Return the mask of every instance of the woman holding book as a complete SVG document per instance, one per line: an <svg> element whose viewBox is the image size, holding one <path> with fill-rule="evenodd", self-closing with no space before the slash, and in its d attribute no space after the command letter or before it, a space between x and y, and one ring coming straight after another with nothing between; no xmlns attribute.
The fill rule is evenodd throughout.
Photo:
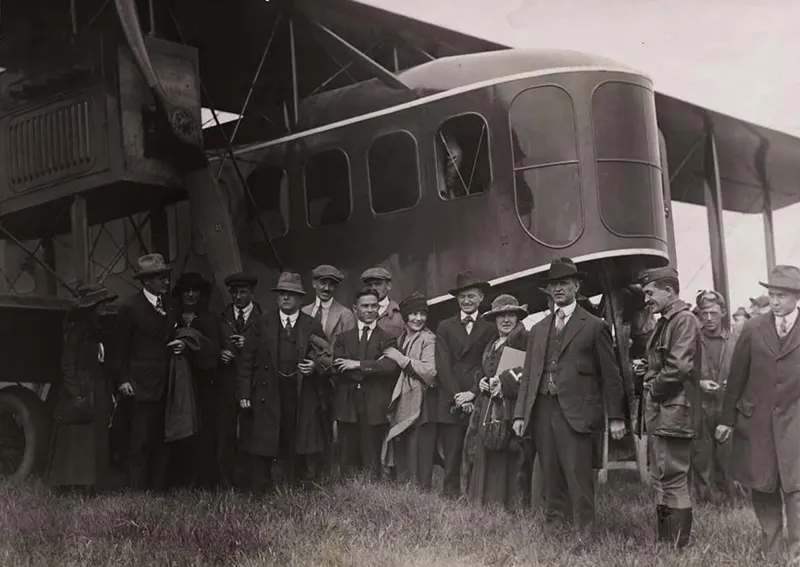
<svg viewBox="0 0 800 567"><path fill-rule="evenodd" d="M515 297L503 293L493 301L491 310L484 314L484 318L495 323L498 331L498 337L488 344L483 354L482 365L483 374L478 381L479 392L467 436L467 454L474 459L469 479L468 496L471 501L483 504L499 504L509 508L517 507L521 501L523 484L519 473L523 458L520 440L510 431L528 336L522 321L528 314L526 305L521 306Z"/></svg>

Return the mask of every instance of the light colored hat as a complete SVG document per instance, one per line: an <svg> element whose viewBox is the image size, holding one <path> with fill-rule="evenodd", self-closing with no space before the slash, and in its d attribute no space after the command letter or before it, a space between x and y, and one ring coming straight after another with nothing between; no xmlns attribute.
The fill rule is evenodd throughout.
<svg viewBox="0 0 800 567"><path fill-rule="evenodd" d="M303 287L300 274L293 272L284 272L280 274L277 285L271 291L280 292L280 291L294 293L300 295L305 295L306 293Z"/></svg>
<svg viewBox="0 0 800 567"><path fill-rule="evenodd" d="M331 265L320 265L312 270L312 278L317 279L330 279L340 283L344 279L344 275L335 267Z"/></svg>
<svg viewBox="0 0 800 567"><path fill-rule="evenodd" d="M527 305L520 305L518 301L514 296L507 294L502 294L493 300L491 310L483 314L482 317L486 319L495 319L498 315L506 313L516 313L520 319L528 316Z"/></svg>
<svg viewBox="0 0 800 567"><path fill-rule="evenodd" d="M149 254L139 257L137 261L136 271L134 277L138 279L170 272L171 271L171 267L165 263L163 256L160 254L154 253L156 254Z"/></svg>

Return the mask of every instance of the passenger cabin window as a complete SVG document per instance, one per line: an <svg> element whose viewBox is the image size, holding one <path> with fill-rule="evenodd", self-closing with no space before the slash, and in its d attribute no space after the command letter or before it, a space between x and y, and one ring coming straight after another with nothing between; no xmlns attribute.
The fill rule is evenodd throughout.
<svg viewBox="0 0 800 567"><path fill-rule="evenodd" d="M475 114L466 114L451 118L444 122L438 131L436 141L438 172L438 190L442 199L449 200L486 192L491 181L490 159L488 141L488 127L482 116Z"/></svg>
<svg viewBox="0 0 800 567"><path fill-rule="evenodd" d="M283 169L273 166L262 166L253 171L247 178L247 185L253 197L253 202L249 202L249 198L245 197L247 204L249 228L252 239L256 242L267 241L264 232L271 238L283 236L288 232L289 222L289 193L287 177Z"/></svg>
<svg viewBox="0 0 800 567"><path fill-rule="evenodd" d="M598 187L601 219L609 230L621 236L665 236L664 202L659 152L659 143L653 91L637 85L619 82L608 82L597 88L592 99L592 113L594 124L594 139L597 161Z"/></svg>
<svg viewBox="0 0 800 567"><path fill-rule="evenodd" d="M516 207L519 219L527 232L537 241L547 246L557 248L569 246L579 238L584 228L584 218L574 110L571 98L565 90L554 86L544 86L523 90L513 100L510 107L510 120L512 131Z"/></svg>
<svg viewBox="0 0 800 567"><path fill-rule="evenodd" d="M306 162L304 170L307 214L307 220L310 226L315 228L345 222L350 216L352 202L350 180L350 168L348 158L343 151L336 149L321 152L311 156Z"/></svg>
<svg viewBox="0 0 800 567"><path fill-rule="evenodd" d="M420 188L416 141L409 132L394 132L378 137L371 145L368 155L368 162L371 200L373 211L378 214L387 213L410 208L417 204L420 197Z"/></svg>

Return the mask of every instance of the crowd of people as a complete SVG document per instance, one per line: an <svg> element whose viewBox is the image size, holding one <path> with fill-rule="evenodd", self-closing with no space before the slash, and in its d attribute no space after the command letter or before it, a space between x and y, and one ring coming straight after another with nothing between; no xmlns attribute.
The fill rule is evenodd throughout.
<svg viewBox="0 0 800 567"><path fill-rule="evenodd" d="M715 291L699 292L694 309L680 299L678 272L670 267L645 270L634 287L642 305L633 317L643 356L632 364L642 393L641 416L630 416L611 328L579 294L584 275L568 257L554 261L538 283L551 302L548 313L531 324L528 308L508 293L495 296L488 311L478 312L492 286L469 272L459 273L451 293L460 311L430 330L427 298L417 291L398 303L391 298L392 274L381 266L364 271L352 310L333 299L344 276L335 266L321 265L312 270L314 300L308 301L300 273L283 272L273 288L278 305L261 307L253 301L257 278L239 273L225 278L231 302L220 316L208 310L210 283L194 272L183 273L171 290L171 269L158 253L140 257L136 276L143 288L121 304L111 329L102 326L103 316L117 297L99 285L81 287L77 304L67 319L48 480L53 486L108 486L114 468L123 468L125 485L137 490L163 490L169 487L232 488L263 495L278 483L301 486L357 472L432 489L434 464L442 466L442 495L482 504L528 509L534 458L538 456L546 531L574 529L582 536L595 531L596 435L607 427L611 439L622 440L634 422L648 439L650 473L657 498L654 517L658 540L680 547L690 542L695 501L730 502L748 493L761 526L765 552L780 550L784 505L790 547L796 557L800 552L800 460L795 447L800 425L800 332L795 324L800 293L800 269L778 265L763 284L769 293L729 317L725 299ZM109 435L127 406L123 457L109 455Z"/></svg>

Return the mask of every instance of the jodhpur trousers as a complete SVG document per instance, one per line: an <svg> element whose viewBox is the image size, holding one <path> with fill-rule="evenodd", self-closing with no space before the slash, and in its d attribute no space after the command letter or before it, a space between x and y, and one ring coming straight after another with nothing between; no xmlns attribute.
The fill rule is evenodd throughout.
<svg viewBox="0 0 800 567"><path fill-rule="evenodd" d="M674 509L686 509L692 507L689 486L689 478L692 450L692 439L684 438L649 435L648 442L650 465L650 471L652 482L657 494L657 505L662 505Z"/></svg>

